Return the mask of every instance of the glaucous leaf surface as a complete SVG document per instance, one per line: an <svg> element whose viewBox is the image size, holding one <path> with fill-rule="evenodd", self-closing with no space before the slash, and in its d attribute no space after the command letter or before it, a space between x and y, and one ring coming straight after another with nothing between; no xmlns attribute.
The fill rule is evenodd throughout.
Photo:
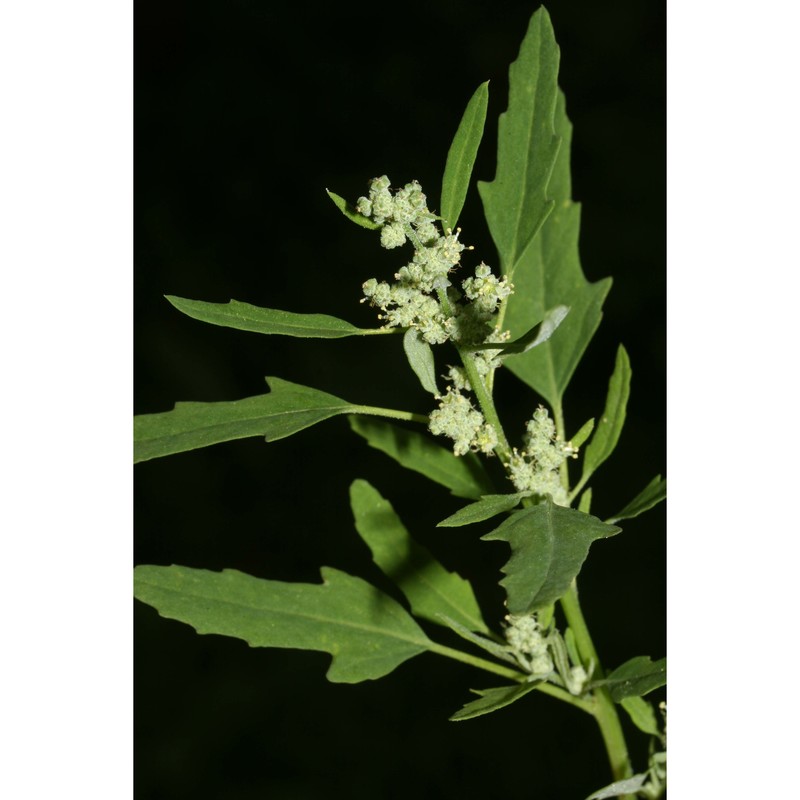
<svg viewBox="0 0 800 800"><path fill-rule="evenodd" d="M514 686L493 688L482 690L470 690L480 697L476 700L471 701L450 717L450 721L462 721L484 715L500 709L520 699L535 689L539 682L530 682Z"/></svg>
<svg viewBox="0 0 800 800"><path fill-rule="evenodd" d="M362 329L335 317L322 314L301 314L274 309L263 308L234 300L224 303L213 303L193 300L172 296L165 297L176 308L189 317L215 325L264 334L283 335L302 338L340 338L357 335L383 334L389 329Z"/></svg>
<svg viewBox="0 0 800 800"><path fill-rule="evenodd" d="M417 624L397 602L364 581L328 567L321 568L322 584L291 583L261 579L231 569L215 572L185 567L144 565L135 568L134 593L136 598L154 607L162 616L189 624L200 634L217 634L242 639L252 646L315 650L329 653L334 657L326 676L333 682L353 683L382 677L410 658L426 650L430 642Z"/></svg>
<svg viewBox="0 0 800 800"><path fill-rule="evenodd" d="M466 198L476 157L483 134L488 104L488 81L480 85L468 103L448 152L442 184L441 203L441 215L444 229L455 229Z"/></svg>
<svg viewBox="0 0 800 800"><path fill-rule="evenodd" d="M447 487L455 496L477 500L482 495L491 493L493 489L491 481L482 464L475 454L470 453L463 457L456 457L453 452L434 443L429 436L380 420L363 417L350 417L350 424L354 432L365 438L369 445L387 454L405 468L418 472L433 481Z"/></svg>
<svg viewBox="0 0 800 800"><path fill-rule="evenodd" d="M488 541L506 541L511 545L512 556L502 569L506 576L500 582L506 588L508 609L511 614L526 614L554 602L565 594L574 578L578 575L591 545L595 540L610 537L621 530L585 513L556 505L548 498L539 504L514 513L496 529L481 538Z"/></svg>
<svg viewBox="0 0 800 800"><path fill-rule="evenodd" d="M509 355L522 354L547 342L553 334L567 316L570 310L568 306L558 306L545 312L544 319L518 338L505 344L485 344L479 345L474 349L489 350L499 350L504 358Z"/></svg>
<svg viewBox="0 0 800 800"><path fill-rule="evenodd" d="M273 377L267 377L270 393L232 401L208 402L178 402L172 411L135 416L134 421L134 463L203 447L222 442L259 435L270 441L281 439L338 414L359 413L363 408L321 391Z"/></svg>
<svg viewBox="0 0 800 800"><path fill-rule="evenodd" d="M470 583L456 574L445 569L432 555L428 549L414 541L389 502L366 480L356 480L350 486L350 501L357 531L370 549L375 563L400 589L407 598L414 616L442 625L441 615L446 615L473 631L488 631Z"/></svg>

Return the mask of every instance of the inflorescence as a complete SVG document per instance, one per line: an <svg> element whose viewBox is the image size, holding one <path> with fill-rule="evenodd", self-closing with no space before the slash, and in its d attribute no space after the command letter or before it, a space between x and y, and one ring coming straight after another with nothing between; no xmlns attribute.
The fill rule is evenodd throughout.
<svg viewBox="0 0 800 800"><path fill-rule="evenodd" d="M450 273L460 265L461 254L466 248L459 240L459 231L441 233L436 223L438 218L428 209L426 196L417 180L392 193L388 176L371 180L368 196L358 198L356 211L381 226L381 245L392 250L410 241L414 248L412 260L397 272L393 283L369 279L363 284L364 300L381 310L380 316L386 327L414 328L425 342L431 345L452 341L458 346L468 349L487 344L502 344L510 339L508 331L501 331L497 324L498 311L502 303L514 290L505 277L498 278L483 261L476 268L473 276L462 281L459 289L451 282ZM561 484L559 469L567 457L576 455L577 449L557 439L554 426L545 409L540 407L528 425L521 452L515 449L506 467L517 490L552 496L554 503L568 505L567 493ZM450 384L430 417L429 428L432 433L453 439L455 455L464 455L471 451L492 454L498 443L497 432L465 394L473 389L463 367L451 366L447 374ZM481 381L501 365L501 349L478 349L469 356Z"/></svg>

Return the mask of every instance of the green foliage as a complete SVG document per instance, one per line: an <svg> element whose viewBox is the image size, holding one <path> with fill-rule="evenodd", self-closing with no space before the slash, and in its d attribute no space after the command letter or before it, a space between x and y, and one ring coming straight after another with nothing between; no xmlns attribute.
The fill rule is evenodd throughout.
<svg viewBox="0 0 800 800"><path fill-rule="evenodd" d="M492 491L492 483L481 462L472 453L463 458L456 457L453 452L436 444L427 436L381 420L361 417L350 417L350 424L353 431L365 438L370 446L387 454L405 468L415 471L449 489L456 496L474 500Z"/></svg>
<svg viewBox="0 0 800 800"><path fill-rule="evenodd" d="M545 346L508 360L506 366L554 407L560 409L561 399L575 369L600 322L602 304L611 286L610 278L593 284L583 276L578 253L580 209L571 199L570 150L572 127L566 115L564 96L557 88L558 51L548 13L542 8L533 16L518 58L510 67L509 110L500 117L497 172L494 182L478 184L487 219L504 271L516 288L507 303L505 323L514 337L523 335L532 319L542 319L548 309L564 304L572 310L556 334Z"/></svg>
<svg viewBox="0 0 800 800"><path fill-rule="evenodd" d="M617 444L625 421L627 404L630 392L631 369L629 359L623 346L619 346L617 353L615 368L609 383L605 408L602 416L594 431L594 435L586 448L583 463L583 472L578 487L583 486L602 463L611 455Z"/></svg>
<svg viewBox="0 0 800 800"><path fill-rule="evenodd" d="M409 601L414 615L442 625L441 615L446 615L474 631L488 632L469 582L446 570L431 554L428 550L414 541L390 504L366 480L357 480L350 487L350 500L357 530L372 552L373 559L383 572L395 582Z"/></svg>
<svg viewBox="0 0 800 800"><path fill-rule="evenodd" d="M557 306L546 312L543 319L524 334L513 341L501 345L495 344L484 344L476 346L475 349L494 350L499 350L503 357L510 355L521 354L525 353L549 340L570 311L568 306Z"/></svg>
<svg viewBox="0 0 800 800"><path fill-rule="evenodd" d="M353 204L349 203L343 198L327 189L326 192L338 209L350 220L361 227L371 230L378 230L381 226L362 214L358 212Z"/></svg>
<svg viewBox="0 0 800 800"><path fill-rule="evenodd" d="M493 181L478 183L488 225L499 254L503 273L514 283L521 258L554 206L554 200L548 196L548 185L560 144L554 127L559 59L559 53L549 15L543 8L533 15L518 57L509 70L509 109L500 116L498 126L498 153L496 174ZM527 318L542 318L544 313Z"/></svg>
<svg viewBox="0 0 800 800"><path fill-rule="evenodd" d="M660 733L655 712L652 705L640 696L629 696L624 698L619 702L637 728L645 733L654 736L659 736Z"/></svg>
<svg viewBox="0 0 800 800"><path fill-rule="evenodd" d="M624 519L630 519L638 516L656 505L666 499L666 480L662 479L658 474L637 496L620 511L606 521L612 524Z"/></svg>
<svg viewBox="0 0 800 800"><path fill-rule="evenodd" d="M517 506L524 497L530 496L531 492L519 492L505 495L486 495L476 502L468 505L438 523L437 527L457 527L477 523L511 510Z"/></svg>
<svg viewBox="0 0 800 800"><path fill-rule="evenodd" d="M500 709L520 699L538 687L536 682L532 682L515 686L494 688L482 690L471 690L474 694L478 695L479 699L469 702L461 709L450 717L450 721L463 721L487 714Z"/></svg>
<svg viewBox="0 0 800 800"><path fill-rule="evenodd" d="M441 214L445 228L455 229L464 204L478 150L483 134L488 104L488 81L478 87L468 104L448 152L442 184L441 201Z"/></svg>
<svg viewBox="0 0 800 800"><path fill-rule="evenodd" d="M572 131L558 82L559 51L546 10L534 13L517 59L511 66L508 109L499 119L497 167L494 180L478 184L489 229L498 251L503 279L482 262L470 277L454 275L467 248L454 231L469 191L488 106L488 83L481 84L470 100L450 148L442 182L441 217L430 211L421 186L415 180L394 191L387 176L372 179L368 193L354 205L329 191L328 196L347 219L372 232L386 250L414 246L413 258L394 275L396 283L371 278L362 285L365 300L380 309L384 327L364 329L327 314L299 314L237 302L211 303L170 296L167 300L185 315L210 324L269 335L327 339L400 332L409 368L437 404L421 414L354 404L320 390L268 377L269 393L239 400L177 403L173 410L135 418L135 462L251 436L274 442L333 416L348 414L351 430L398 463L471 502L439 522L438 528L469 526L511 512L483 541L504 541L512 551L502 570L507 603L484 618L471 583L446 567L412 537L389 501L363 478L350 484L350 502L356 528L378 568L397 586L412 611L360 578L324 566L321 585L259 579L234 570L215 572L178 566L138 566L135 571L135 596L165 616L209 633L242 639L252 646L317 650L331 655L330 681L351 683L378 678L425 650L504 677L512 685L482 690L450 719L466 720L501 709L537 688L594 716L601 727L615 782L591 796L596 799L639 791L648 775L633 775L615 703L620 704L640 731L661 739L653 707L640 697L666 683L666 660L639 656L605 675L579 606L576 581L593 543L621 532L613 523L642 514L665 498L666 482L659 476L606 523L589 514L593 491L585 485L616 448L625 420L632 373L627 353L620 345L602 416L587 421L569 442L562 407L563 394L598 325L611 281L587 282L578 255L580 208L571 200L570 149ZM534 409L519 450L509 443L493 395L495 371L503 365L553 407ZM449 629L492 660L430 640L412 616ZM521 491L499 492L478 453L494 456L493 467ZM567 461L585 442L581 478L571 490ZM448 343L448 374L438 374L432 345ZM376 417L426 425L428 430L414 430ZM453 450L437 445L430 433L449 436ZM657 780L644 791L660 792ZM389 335L386 346L400 344Z"/></svg>
<svg viewBox="0 0 800 800"><path fill-rule="evenodd" d="M234 300L224 303L213 303L198 301L172 296L165 297L176 309L197 320L224 327L265 334L283 335L301 338L323 338L330 339L358 335L366 335L386 332L379 329L360 329L343 320L324 314L299 314L274 309L262 308Z"/></svg>
<svg viewBox="0 0 800 800"><path fill-rule="evenodd" d="M268 441L279 440L338 414L362 412L363 407L354 405L327 393L277 378L265 378L271 390L269 394L255 396L236 401L210 402L178 402L172 411L136 416L134 423L134 463L232 440L260 435Z"/></svg>
<svg viewBox="0 0 800 800"><path fill-rule="evenodd" d="M300 648L329 652L334 658L326 676L333 682L353 683L384 676L408 659L428 649L430 643L424 633L399 604L364 581L328 567L321 568L322 584L289 583L259 579L229 568L220 573L183 567L138 566L135 570L134 593L136 598L156 608L162 616L189 624L200 634L218 634L242 639L254 647Z"/></svg>
<svg viewBox="0 0 800 800"><path fill-rule="evenodd" d="M511 545L512 556L502 569L506 576L501 582L507 593L507 607L511 614L527 614L556 601L564 595L581 568L592 542L618 534L620 529L581 512L555 505L549 498L538 505L518 511L492 532L482 537L485 541L506 541Z"/></svg>
<svg viewBox="0 0 800 800"><path fill-rule="evenodd" d="M432 348L420 335L416 329L410 327L403 336L403 347L410 366L419 379L424 389L435 396L440 395L436 381L435 363Z"/></svg>
<svg viewBox="0 0 800 800"><path fill-rule="evenodd" d="M619 702L627 697L642 696L666 684L666 658L653 662L649 656L639 656L629 660L613 671L600 683L608 687L614 701Z"/></svg>

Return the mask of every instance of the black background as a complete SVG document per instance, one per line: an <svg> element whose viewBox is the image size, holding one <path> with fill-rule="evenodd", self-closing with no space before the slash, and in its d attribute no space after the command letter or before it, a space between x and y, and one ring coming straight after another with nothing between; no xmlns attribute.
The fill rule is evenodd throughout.
<svg viewBox="0 0 800 800"><path fill-rule="evenodd" d="M264 393L263 375L276 375L359 402L427 413L431 402L409 373L397 338L318 342L266 337L204 325L178 313L163 298L164 293L223 303L230 298L293 311L330 313L365 327L374 324L374 311L359 303L361 283L368 277L389 277L401 264L370 234L346 222L324 194L326 187L352 200L365 191L367 179L386 172L395 186L418 178L435 207L446 152L467 100L480 82L490 78L489 122L474 176L493 178L496 116L506 106L507 66L515 57L535 4L436 1L423 4L268 4L264 2L139 2L135 3L135 411L167 411L176 400L224 400ZM499 713L459 724L446 719L469 698L468 689L497 685L493 677L431 655L418 656L378 682L338 686L323 679L330 657L318 653L249 649L243 642L196 633L136 603L136 798L478 798L581 798L611 780L594 720L537 693ZM548 5L562 54L560 79L573 125L573 194L583 204L581 255L587 278L614 277L603 320L564 401L570 430L601 411L618 342L627 347L634 371L628 421L616 453L594 478L594 513L611 515L665 467L665 10L662 2L627 0L602 4L561 1ZM462 503L419 476L407 473L350 433L345 418L336 418L278 443L244 440L142 464L135 469L135 561L219 569L233 567L262 577L318 582L320 564L347 570L389 590L353 528L346 495L352 479L366 477L390 499L410 530L452 569L473 580L487 619L500 620L503 599L496 584L507 551L503 545L477 542L486 528L435 530L435 523ZM665 654L664 507L625 523L623 535L594 545L580 579L584 612L607 667L641 654ZM538 400L512 376L500 374L496 393L512 438ZM474 190L461 219L463 241L475 245L474 261L497 262Z"/></svg>

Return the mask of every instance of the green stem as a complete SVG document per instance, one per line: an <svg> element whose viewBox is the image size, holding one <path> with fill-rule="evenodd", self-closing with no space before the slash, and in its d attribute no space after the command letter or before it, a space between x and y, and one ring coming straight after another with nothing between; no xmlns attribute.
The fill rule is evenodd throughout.
<svg viewBox="0 0 800 800"><path fill-rule="evenodd" d="M528 676L518 671L449 647L431 641L427 648L432 652L498 675L512 680L522 684ZM543 682L536 685L536 689L576 707L590 714L595 714L595 703L591 700L583 699L572 695L563 689L547 682Z"/></svg>
<svg viewBox="0 0 800 800"><path fill-rule="evenodd" d="M429 421L429 416L417 414L410 412L362 405L352 406L352 411L347 413L361 414L384 417L405 421L418 422L422 424L427 425Z"/></svg>
<svg viewBox="0 0 800 800"><path fill-rule="evenodd" d="M598 724L605 745L614 781L629 777L633 774L625 740L616 707L606 687L597 687L594 691L594 704L592 712ZM568 625L572 629L578 651L584 663L594 662L596 676L603 678L603 671L594 645L588 630L579 602L576 583L574 579L569 590L560 600Z"/></svg>
<svg viewBox="0 0 800 800"><path fill-rule="evenodd" d="M526 676L519 671L455 649L440 644L435 642L429 642L427 646L429 650L440 655L459 661L517 682L523 682Z"/></svg>

